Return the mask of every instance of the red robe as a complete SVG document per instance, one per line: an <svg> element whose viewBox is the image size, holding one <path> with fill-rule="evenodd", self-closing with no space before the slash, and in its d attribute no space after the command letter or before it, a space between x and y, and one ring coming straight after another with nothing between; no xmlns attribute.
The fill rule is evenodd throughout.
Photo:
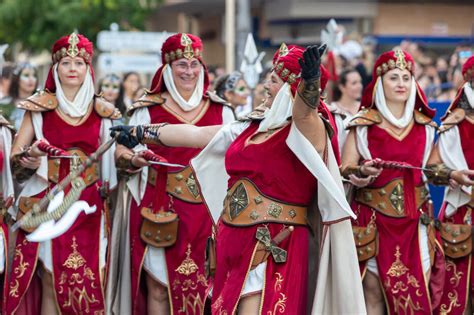
<svg viewBox="0 0 474 315"><path fill-rule="evenodd" d="M232 142L226 153L225 161L226 170L230 177L228 184L229 189L238 179L249 178L264 195L289 204L304 205L309 205L317 189L317 181L289 148L285 142L290 129L290 125L285 127L261 144L248 143L249 139L257 132L259 122L254 122ZM278 246L288 252L287 262L279 264L275 263L271 255L267 260L261 306L261 313L305 314L307 304L308 260L308 245L309 229L305 226L295 226L294 231ZM218 225L216 249L217 257L216 270L212 295L212 314L233 314L236 310L239 300L250 266L253 253L258 241L255 237L257 228L263 224L244 227L231 226L219 221ZM284 228L284 224L272 223L265 224L270 231L272 238Z"/></svg>
<svg viewBox="0 0 474 315"><path fill-rule="evenodd" d="M87 201L89 205L96 205L97 209L94 213L86 215L83 211L66 233L52 240L52 258L54 287L57 306L63 314L105 314L104 290L106 275L106 270L100 270L99 254L101 218L103 213L107 219L107 215L100 193L101 181L97 182L85 188L81 194L80 199ZM30 242L26 240L24 231L20 230L17 237L15 253L12 264L7 306L7 314L17 313L22 314L40 314L41 296L38 291L42 286L35 272L37 266L39 243ZM71 126L61 118L56 111L43 112L43 136L52 145L63 149L78 148L89 155L98 148L100 140L99 134L102 118L93 110L85 121L78 126ZM70 159L60 159L59 181L69 173ZM33 197L44 197L44 191ZM54 183L49 182L49 188L54 187Z"/></svg>
<svg viewBox="0 0 474 315"><path fill-rule="evenodd" d="M415 218L406 217L398 218L386 216L381 213L355 201L352 206L354 211L358 217L354 224L358 226L368 226L374 211L376 216L375 222L379 237L379 250L376 258L380 282L384 295L386 306L390 314L432 314L430 295L428 289L428 282L425 278L422 266L419 242L419 218L420 214L418 210ZM421 167L423 159L426 140L425 126L415 122L412 128L403 140L398 140L377 125L372 125L368 127L367 137L369 150L373 159L378 158L387 161L395 161L406 162L417 167ZM379 188L383 187L396 178L403 178L403 171L398 169L384 169L374 182L366 188ZM419 186L423 184L421 171L416 169L414 185ZM367 270L366 262L362 262L360 268L364 277Z"/></svg>
<svg viewBox="0 0 474 315"><path fill-rule="evenodd" d="M461 258L453 259L446 257L446 268L445 285L440 305L435 313L450 314L462 314L467 306L469 298L474 292L472 268L472 254ZM466 119L457 125L460 137L462 150L469 169L474 169L474 148L472 138L474 131L474 125ZM440 220L444 222L448 222L456 224L473 224L473 218L472 209L466 205L458 208L454 215L448 218L445 217L445 205L443 205L440 215Z"/></svg>
<svg viewBox="0 0 474 315"><path fill-rule="evenodd" d="M142 222L140 211L143 206L153 209L153 202L157 193L164 194L165 201L179 216L177 241L174 245L165 249L166 260L168 275L168 291L172 311L175 315L183 312L191 314L202 314L204 310L204 304L209 284L204 275L204 257L207 238L211 235L212 221L207 209L203 203L190 203L174 197L170 198L166 192L157 192L152 185L147 184L146 190L143 199L139 205L132 199L130 211L130 227L132 291L132 314L147 314L146 287L142 278L146 244L140 239L140 230ZM148 145L149 149L173 163L188 165L190 160L202 150L196 149L179 147L173 148L154 145ZM222 113L224 107L211 101L209 107L204 114L194 125L198 126L219 125L223 123ZM148 107L152 124L166 122L170 124L180 124L184 123L161 106L156 105ZM188 262L197 266L196 270L186 275L182 269L177 269L184 263ZM181 169L171 167L169 171L175 172Z"/></svg>

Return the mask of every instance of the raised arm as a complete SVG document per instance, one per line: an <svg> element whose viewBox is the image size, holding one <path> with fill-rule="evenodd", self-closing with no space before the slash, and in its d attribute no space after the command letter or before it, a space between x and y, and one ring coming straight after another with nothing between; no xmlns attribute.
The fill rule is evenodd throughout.
<svg viewBox="0 0 474 315"><path fill-rule="evenodd" d="M292 112L292 118L298 129L312 144L321 156L326 148L326 132L325 125L322 119L319 115L317 109L319 105L320 93L320 78L321 74L320 70L321 56L324 52L326 45L319 46L311 46L306 49L303 54L303 59L298 60L302 69L301 72L302 79L298 86L297 93Z"/></svg>

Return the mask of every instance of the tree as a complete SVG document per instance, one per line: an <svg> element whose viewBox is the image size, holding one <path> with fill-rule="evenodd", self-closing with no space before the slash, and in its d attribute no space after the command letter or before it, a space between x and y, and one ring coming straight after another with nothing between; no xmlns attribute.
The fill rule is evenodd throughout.
<svg viewBox="0 0 474 315"><path fill-rule="evenodd" d="M123 30L144 29L146 18L162 0L72 0L68 1L60 0L0 0L0 43L19 44L22 50L37 52L51 47L55 40L76 30L95 42L97 34L100 30L109 29L110 23L117 22Z"/></svg>

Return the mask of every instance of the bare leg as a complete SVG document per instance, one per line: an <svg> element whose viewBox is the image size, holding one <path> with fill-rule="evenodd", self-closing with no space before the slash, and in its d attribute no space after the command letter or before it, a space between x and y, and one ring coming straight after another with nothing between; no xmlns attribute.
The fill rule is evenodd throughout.
<svg viewBox="0 0 474 315"><path fill-rule="evenodd" d="M148 314L153 314L166 315L170 314L170 308L168 296L168 289L152 278L150 275L146 274L146 283L148 291L147 303L148 309Z"/></svg>
<svg viewBox="0 0 474 315"><path fill-rule="evenodd" d="M248 296L240 299L238 310L238 314L241 315L253 315L253 314L257 315L259 312L261 296L261 294L253 294L255 295Z"/></svg>
<svg viewBox="0 0 474 315"><path fill-rule="evenodd" d="M55 297L54 292L54 285L52 275L43 268L45 267L39 267L42 268L41 272L42 292L41 315L55 315L59 314L56 305Z"/></svg>
<svg viewBox="0 0 474 315"><path fill-rule="evenodd" d="M382 290L379 283L378 277L369 271L367 271L365 277L363 281L363 286L365 299L366 303L367 313L369 315L381 315L385 314L385 304Z"/></svg>

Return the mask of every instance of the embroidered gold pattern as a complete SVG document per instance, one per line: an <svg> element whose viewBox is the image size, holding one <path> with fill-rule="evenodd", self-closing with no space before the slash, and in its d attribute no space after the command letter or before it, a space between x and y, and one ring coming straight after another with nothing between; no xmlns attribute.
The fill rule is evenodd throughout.
<svg viewBox="0 0 474 315"><path fill-rule="evenodd" d="M73 244L70 246L73 248L73 252L71 253L63 264L65 267L76 270L84 265L86 262L82 255L77 251L77 247L76 238L77 237L73 236Z"/></svg>
<svg viewBox="0 0 474 315"><path fill-rule="evenodd" d="M282 273L276 272L275 274L276 278L274 286L274 290L277 292L281 290L281 283L282 283L284 279L282 275L280 274Z"/></svg>
<svg viewBox="0 0 474 315"><path fill-rule="evenodd" d="M269 311L268 310L267 315L273 315L279 313L284 313L286 308L286 302L287 298L285 294L281 293L280 292L280 297L278 301L276 302L274 306L273 311Z"/></svg>
<svg viewBox="0 0 474 315"><path fill-rule="evenodd" d="M461 271L457 271L457 267L455 263L451 260L450 259L446 259L446 271L449 272L452 270L453 275L452 276L449 280L452 285L453 283L454 287L457 287L458 286L462 276L464 273Z"/></svg>
<svg viewBox="0 0 474 315"><path fill-rule="evenodd" d="M186 47L185 48L183 54L183 56L187 59L192 59L194 56L194 52L192 48L192 41L184 32L181 37L181 45ZM174 53L173 51L172 53Z"/></svg>
<svg viewBox="0 0 474 315"><path fill-rule="evenodd" d="M64 308L71 308L75 314L84 313L90 313L90 305L94 303L100 303L95 297L93 293L91 296L88 295L85 286L80 289L77 287L72 288L68 287L68 298L63 305Z"/></svg>
<svg viewBox="0 0 474 315"><path fill-rule="evenodd" d="M203 313L204 309L204 300L200 295L199 293L195 295L191 294L186 295L182 294L182 304L179 310L178 309L178 313L193 314L199 314Z"/></svg>
<svg viewBox="0 0 474 315"><path fill-rule="evenodd" d="M443 314L447 314L451 313L453 307L459 307L460 305L461 304L457 303L458 299L458 294L456 290L453 291L448 293L448 298L450 302L449 305L449 307L444 304L443 303L440 307L440 313Z"/></svg>
<svg viewBox="0 0 474 315"><path fill-rule="evenodd" d="M29 263L24 261L24 256L22 252L22 246L27 245L27 241L26 239L20 244L19 244L15 250L14 261L20 260L19 261L18 266L14 268L13 272L16 278L14 282L10 286L9 295L13 297L19 297L18 293L19 289L19 284L20 286L18 279L22 278L30 265Z"/></svg>
<svg viewBox="0 0 474 315"><path fill-rule="evenodd" d="M192 258L190 257L191 253L191 244L188 244L188 248L186 252L187 257L183 261L181 264L175 271L186 276L188 276L198 270L198 267Z"/></svg>
<svg viewBox="0 0 474 315"><path fill-rule="evenodd" d="M396 253L394 254L396 258L395 262L393 262L393 263L387 272L387 275L394 277L399 277L404 274L409 270L403 263L400 259L401 255L400 250L400 248L397 244L396 249Z"/></svg>
<svg viewBox="0 0 474 315"><path fill-rule="evenodd" d="M90 282L91 289L96 289L97 287L96 282L95 284L96 277L91 268L87 266L87 262L77 249L78 245L75 236L73 236L71 245L72 251L62 265L75 271L69 276L64 270L61 274L59 279L58 294L66 294L62 308L70 308L72 312L78 314L89 313L91 304L100 304L101 302L96 297L94 293L89 294L84 282L87 278ZM103 310L94 311L94 314L103 314ZM67 285L67 294L65 290ZM82 268L82 272L78 269Z"/></svg>
<svg viewBox="0 0 474 315"><path fill-rule="evenodd" d="M222 315L226 315L228 314L226 310L222 310L223 299L224 298L220 295L218 299L213 303L212 308L213 310L217 312L217 314Z"/></svg>
<svg viewBox="0 0 474 315"><path fill-rule="evenodd" d="M397 314L401 313L404 314L416 314L415 310L416 311L423 310L418 301L415 305L410 295L406 296L401 296L397 298L394 297L394 313Z"/></svg>
<svg viewBox="0 0 474 315"><path fill-rule="evenodd" d="M19 286L19 282L16 278L14 284L13 283L10 287L9 295L13 297L17 298L19 297L18 292Z"/></svg>

